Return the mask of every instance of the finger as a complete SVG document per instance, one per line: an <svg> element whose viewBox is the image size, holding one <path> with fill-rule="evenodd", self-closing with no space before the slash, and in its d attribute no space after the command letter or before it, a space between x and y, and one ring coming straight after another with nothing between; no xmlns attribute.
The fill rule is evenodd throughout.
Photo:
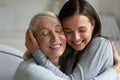
<svg viewBox="0 0 120 80"><path fill-rule="evenodd" d="M114 55L115 54L117 54L118 53L113 41L111 42L112 46Z"/></svg>
<svg viewBox="0 0 120 80"><path fill-rule="evenodd" d="M33 43L34 39L33 33L29 28L28 31L26 33L26 41L32 43Z"/></svg>
<svg viewBox="0 0 120 80"><path fill-rule="evenodd" d="M26 32L26 36L28 34L29 28L28 28Z"/></svg>
<svg viewBox="0 0 120 80"><path fill-rule="evenodd" d="M30 39L33 43L36 42L36 38L34 36L32 31L30 29L29 32L29 37Z"/></svg>
<svg viewBox="0 0 120 80"><path fill-rule="evenodd" d="M29 37L29 27L26 32L26 35L25 38L27 42L30 38Z"/></svg>
<svg viewBox="0 0 120 80"><path fill-rule="evenodd" d="M27 41L30 40L30 30L28 28L26 32L26 37L25 38Z"/></svg>
<svg viewBox="0 0 120 80"><path fill-rule="evenodd" d="M113 52L115 63L116 63L120 62L120 57L116 48L113 42L112 41Z"/></svg>
<svg viewBox="0 0 120 80"><path fill-rule="evenodd" d="M30 29L28 28L26 32L26 37L30 36Z"/></svg>
<svg viewBox="0 0 120 80"><path fill-rule="evenodd" d="M25 45L27 45L27 43L29 40L27 39L29 39L28 35L29 27L26 32L25 39Z"/></svg>
<svg viewBox="0 0 120 80"><path fill-rule="evenodd" d="M27 49L31 44L32 43L30 33L31 33L29 27L26 32L26 36L25 40L26 38L25 43Z"/></svg>

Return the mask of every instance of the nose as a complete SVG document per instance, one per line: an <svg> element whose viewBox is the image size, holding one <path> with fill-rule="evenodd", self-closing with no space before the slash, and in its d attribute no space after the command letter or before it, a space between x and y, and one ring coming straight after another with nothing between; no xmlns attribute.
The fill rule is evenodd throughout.
<svg viewBox="0 0 120 80"><path fill-rule="evenodd" d="M58 40L59 38L60 37L56 34L58 33L52 32L51 33L51 40L54 41Z"/></svg>
<svg viewBox="0 0 120 80"><path fill-rule="evenodd" d="M80 40L80 34L77 32L76 31L73 35L73 41L76 42Z"/></svg>

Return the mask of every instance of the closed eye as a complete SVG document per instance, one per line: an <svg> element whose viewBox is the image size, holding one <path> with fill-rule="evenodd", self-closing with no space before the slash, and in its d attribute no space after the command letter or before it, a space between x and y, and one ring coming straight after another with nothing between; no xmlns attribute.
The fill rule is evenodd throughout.
<svg viewBox="0 0 120 80"><path fill-rule="evenodd" d="M63 31L67 34L71 34L73 32L70 30L65 30Z"/></svg>
<svg viewBox="0 0 120 80"><path fill-rule="evenodd" d="M49 35L49 31L47 30L44 30L40 31L39 35L42 36L48 36Z"/></svg>

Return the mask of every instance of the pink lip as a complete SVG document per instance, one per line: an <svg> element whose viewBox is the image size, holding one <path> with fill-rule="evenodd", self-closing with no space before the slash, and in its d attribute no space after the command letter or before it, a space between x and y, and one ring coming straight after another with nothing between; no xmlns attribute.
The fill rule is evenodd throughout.
<svg viewBox="0 0 120 80"><path fill-rule="evenodd" d="M74 46L79 47L84 41L85 40L81 41L81 43L79 44L75 44L73 41L72 43Z"/></svg>
<svg viewBox="0 0 120 80"><path fill-rule="evenodd" d="M59 43L54 43L56 44L51 44L50 47L51 49L51 46L61 45L60 46L63 44Z"/></svg>
<svg viewBox="0 0 120 80"><path fill-rule="evenodd" d="M79 44L72 44L76 47L79 47L81 45Z"/></svg>
<svg viewBox="0 0 120 80"><path fill-rule="evenodd" d="M55 43L50 44L54 46L55 45L61 45L63 43L59 42L53 42Z"/></svg>

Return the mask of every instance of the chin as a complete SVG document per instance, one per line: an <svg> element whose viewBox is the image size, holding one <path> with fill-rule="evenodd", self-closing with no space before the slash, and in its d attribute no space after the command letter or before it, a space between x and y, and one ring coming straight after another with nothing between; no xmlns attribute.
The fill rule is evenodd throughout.
<svg viewBox="0 0 120 80"><path fill-rule="evenodd" d="M77 51L81 51L85 48L73 48Z"/></svg>
<svg viewBox="0 0 120 80"><path fill-rule="evenodd" d="M63 55L63 51L62 53L58 53L58 57L62 56Z"/></svg>
<svg viewBox="0 0 120 80"><path fill-rule="evenodd" d="M59 57L63 55L63 52L57 52L52 54L54 55L52 56Z"/></svg>

